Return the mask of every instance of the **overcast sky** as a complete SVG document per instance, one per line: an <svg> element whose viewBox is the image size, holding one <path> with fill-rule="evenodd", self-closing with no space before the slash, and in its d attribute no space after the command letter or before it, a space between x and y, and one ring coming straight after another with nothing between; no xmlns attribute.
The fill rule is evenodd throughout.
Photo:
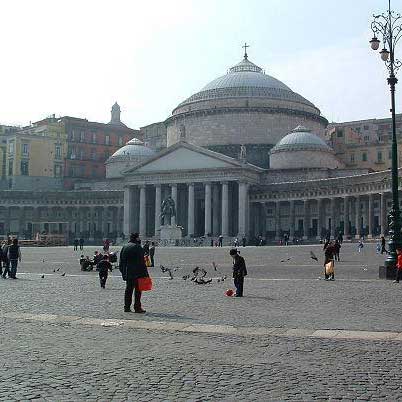
<svg viewBox="0 0 402 402"><path fill-rule="evenodd" d="M198 91L211 80L226 73L227 69L241 60L243 50L241 46L246 40L251 46L248 51L249 59L315 104L329 121L344 121L389 116L389 94L386 82L386 69L378 54L370 50L368 40L372 37L369 26L372 14L386 9L388 1L384 0L161 0L107 0L0 0L0 124L26 125L51 114L83 117L92 121L109 122L111 105L117 100L122 109L122 121L134 128L164 120L178 103ZM397 112L402 112L402 77L397 87ZM392 0L392 8L402 13L402 0ZM402 60L402 41L397 52Z"/></svg>

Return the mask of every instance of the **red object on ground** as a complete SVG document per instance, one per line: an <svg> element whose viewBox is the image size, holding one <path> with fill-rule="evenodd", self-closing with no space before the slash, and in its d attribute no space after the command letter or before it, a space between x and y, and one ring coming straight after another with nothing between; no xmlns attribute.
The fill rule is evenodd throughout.
<svg viewBox="0 0 402 402"><path fill-rule="evenodd" d="M234 293L233 289L227 289L225 293L226 296L230 297L234 295Z"/></svg>
<svg viewBox="0 0 402 402"><path fill-rule="evenodd" d="M142 278L138 278L138 290L141 291L148 291L152 290L152 279L149 277L146 277Z"/></svg>

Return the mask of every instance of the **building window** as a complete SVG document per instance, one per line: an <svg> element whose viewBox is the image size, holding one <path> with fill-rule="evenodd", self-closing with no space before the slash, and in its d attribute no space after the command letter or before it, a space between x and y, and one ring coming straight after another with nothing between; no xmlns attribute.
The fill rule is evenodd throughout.
<svg viewBox="0 0 402 402"><path fill-rule="evenodd" d="M55 147L55 156L57 159L61 158L61 146L57 145Z"/></svg>
<svg viewBox="0 0 402 402"><path fill-rule="evenodd" d="M8 165L8 175L11 176L13 175L13 161L14 160L10 159Z"/></svg>
<svg viewBox="0 0 402 402"><path fill-rule="evenodd" d="M106 145L110 145L110 137L111 136L107 135L105 137L105 143Z"/></svg>
<svg viewBox="0 0 402 402"><path fill-rule="evenodd" d="M14 154L14 142L10 142L9 145L9 152L10 154Z"/></svg>
<svg viewBox="0 0 402 402"><path fill-rule="evenodd" d="M23 175L28 176L29 174L28 169L29 171L29 168L28 161L21 161L21 175Z"/></svg>
<svg viewBox="0 0 402 402"><path fill-rule="evenodd" d="M80 142L84 142L85 140L85 132L81 131L80 134Z"/></svg>
<svg viewBox="0 0 402 402"><path fill-rule="evenodd" d="M356 155L352 154L350 156L350 162L353 163L355 162L355 156Z"/></svg>
<svg viewBox="0 0 402 402"><path fill-rule="evenodd" d="M124 138L120 137L118 139L118 145L121 146L123 145L123 139Z"/></svg>
<svg viewBox="0 0 402 402"><path fill-rule="evenodd" d="M70 159L76 159L76 151L75 147L71 147L70 154Z"/></svg>
<svg viewBox="0 0 402 402"><path fill-rule="evenodd" d="M362 161L366 162L367 160L367 154L368 153L364 152L362 154Z"/></svg>
<svg viewBox="0 0 402 402"><path fill-rule="evenodd" d="M365 125L364 125L363 129L365 130L369 130L369 126Z"/></svg>
<svg viewBox="0 0 402 402"><path fill-rule="evenodd" d="M382 151L378 151L377 154L377 160L378 162L382 162Z"/></svg>
<svg viewBox="0 0 402 402"><path fill-rule="evenodd" d="M92 143L94 143L95 145L96 141L96 133L92 133Z"/></svg>
<svg viewBox="0 0 402 402"><path fill-rule="evenodd" d="M370 140L370 137L367 135L364 136L364 141L367 142Z"/></svg>
<svg viewBox="0 0 402 402"><path fill-rule="evenodd" d="M62 166L60 165L55 165L54 168L54 176L57 177L61 177L62 175Z"/></svg>
<svg viewBox="0 0 402 402"><path fill-rule="evenodd" d="M75 132L76 131L72 130L71 135L71 140L74 141L75 141Z"/></svg>
<svg viewBox="0 0 402 402"><path fill-rule="evenodd" d="M22 146L22 154L24 155L28 155L28 151L29 151L28 145L27 143L23 143Z"/></svg>
<svg viewBox="0 0 402 402"><path fill-rule="evenodd" d="M92 160L96 160L96 150L97 149L93 148L91 150L91 158Z"/></svg>

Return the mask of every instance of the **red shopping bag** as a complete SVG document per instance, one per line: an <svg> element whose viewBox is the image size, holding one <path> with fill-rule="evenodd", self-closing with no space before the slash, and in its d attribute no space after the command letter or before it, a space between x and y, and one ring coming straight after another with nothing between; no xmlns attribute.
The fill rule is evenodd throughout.
<svg viewBox="0 0 402 402"><path fill-rule="evenodd" d="M152 290L152 279L149 277L145 277L141 278L138 278L138 290L141 291L148 291Z"/></svg>

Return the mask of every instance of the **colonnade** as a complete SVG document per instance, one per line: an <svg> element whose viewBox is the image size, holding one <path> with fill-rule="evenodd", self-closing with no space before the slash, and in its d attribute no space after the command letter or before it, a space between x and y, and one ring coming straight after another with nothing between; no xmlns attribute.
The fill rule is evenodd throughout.
<svg viewBox="0 0 402 402"><path fill-rule="evenodd" d="M364 235L371 237L388 232L387 212L391 198L390 192L377 193L308 199L276 200L252 202L253 220L250 234L254 236L273 237L278 240L285 232L292 238L297 237L310 238L314 237L318 238L329 235L334 238L340 231L345 236L358 238Z"/></svg>
<svg viewBox="0 0 402 402"><path fill-rule="evenodd" d="M63 234L70 238L72 236L90 238L104 238L113 235L119 237L123 229L123 206L96 206L92 205L62 206L0 206L0 235L14 234L23 237L34 237L37 232L42 233Z"/></svg>
<svg viewBox="0 0 402 402"><path fill-rule="evenodd" d="M159 237L161 224L160 215L162 201L169 196L173 199L176 209L176 217L172 218L170 224L182 226L184 235L190 237L207 236L229 236L234 235L242 237L246 235L248 222L247 214L248 210L248 193L249 187L247 183L234 181L206 181L208 182L167 183L151 185L127 186L124 190L124 232L127 236L131 232L138 231L142 237L149 236Z"/></svg>

